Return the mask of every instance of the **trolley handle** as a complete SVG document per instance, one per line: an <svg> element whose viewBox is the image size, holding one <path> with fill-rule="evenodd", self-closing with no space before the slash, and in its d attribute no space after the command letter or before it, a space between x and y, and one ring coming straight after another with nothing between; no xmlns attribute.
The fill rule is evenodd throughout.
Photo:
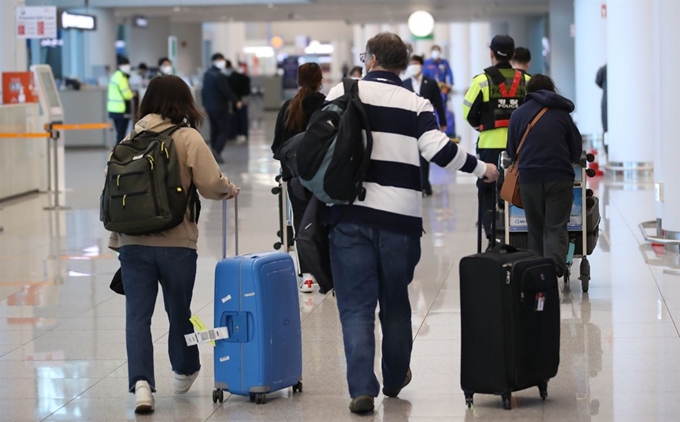
<svg viewBox="0 0 680 422"><path fill-rule="evenodd" d="M226 198L222 203L222 259L225 259L227 256L227 240L228 206ZM235 235L235 256L239 255L239 233L238 226L239 222L238 217L238 194L233 198L234 204Z"/></svg>

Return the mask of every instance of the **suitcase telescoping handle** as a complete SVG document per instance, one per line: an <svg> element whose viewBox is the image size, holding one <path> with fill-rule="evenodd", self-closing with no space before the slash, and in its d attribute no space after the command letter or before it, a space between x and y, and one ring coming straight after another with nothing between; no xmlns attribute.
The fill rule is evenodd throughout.
<svg viewBox="0 0 680 422"><path fill-rule="evenodd" d="M225 259L227 256L227 236L228 206L227 201L229 200L224 200L222 204L222 259ZM239 241L238 218L238 195L233 198L234 203L235 237L235 256L239 255Z"/></svg>

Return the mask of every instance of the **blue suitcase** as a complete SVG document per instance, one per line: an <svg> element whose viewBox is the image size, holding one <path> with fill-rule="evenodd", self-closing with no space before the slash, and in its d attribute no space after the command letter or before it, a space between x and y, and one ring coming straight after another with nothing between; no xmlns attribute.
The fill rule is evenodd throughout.
<svg viewBox="0 0 680 422"><path fill-rule="evenodd" d="M301 324L296 270L293 260L289 254L281 252L270 252L226 258L226 222L227 206L225 201L223 205L223 259L216 265L215 282L214 327L228 327L229 338L216 341L214 360L215 389L213 393L213 402L224 402L224 390L237 395L248 396L253 403L265 404L266 394L293 386L293 392L302 392L302 361Z"/></svg>

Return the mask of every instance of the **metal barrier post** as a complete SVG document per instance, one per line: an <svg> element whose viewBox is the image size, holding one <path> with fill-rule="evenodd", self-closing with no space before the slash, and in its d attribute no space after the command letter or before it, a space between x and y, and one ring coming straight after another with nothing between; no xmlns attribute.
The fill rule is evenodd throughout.
<svg viewBox="0 0 680 422"><path fill-rule="evenodd" d="M54 170L53 175L54 187L53 191L54 197L54 205L52 206L45 207L42 209L49 211L55 211L66 210L70 209L69 207L60 205L59 173L58 154L58 147L57 143L59 138L59 131L54 128L51 123L49 126L50 137L48 142L55 144L52 146L53 156L53 166Z"/></svg>

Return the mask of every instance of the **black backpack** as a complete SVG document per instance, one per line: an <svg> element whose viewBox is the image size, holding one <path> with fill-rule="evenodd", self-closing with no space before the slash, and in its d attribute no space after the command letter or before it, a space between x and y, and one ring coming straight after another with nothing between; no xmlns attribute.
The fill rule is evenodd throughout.
<svg viewBox="0 0 680 422"><path fill-rule="evenodd" d="M171 135L181 126L174 126L160 133L145 131L138 134L133 132L131 139L120 143L113 150L108 160L106 180L101 198L100 217L106 229L113 232L136 236L154 234L174 228L183 222L187 208L190 208L190 220L197 223L200 211L200 204L195 186L192 184L188 193L184 190L181 183L180 166L175 146Z"/></svg>
<svg viewBox="0 0 680 422"><path fill-rule="evenodd" d="M344 79L345 94L313 114L295 154L300 182L322 202L331 205L350 205L356 200L364 201L366 192L362 184L368 171L373 144L373 140L367 116L358 94L358 80ZM366 132L366 143L364 146L362 130Z"/></svg>

